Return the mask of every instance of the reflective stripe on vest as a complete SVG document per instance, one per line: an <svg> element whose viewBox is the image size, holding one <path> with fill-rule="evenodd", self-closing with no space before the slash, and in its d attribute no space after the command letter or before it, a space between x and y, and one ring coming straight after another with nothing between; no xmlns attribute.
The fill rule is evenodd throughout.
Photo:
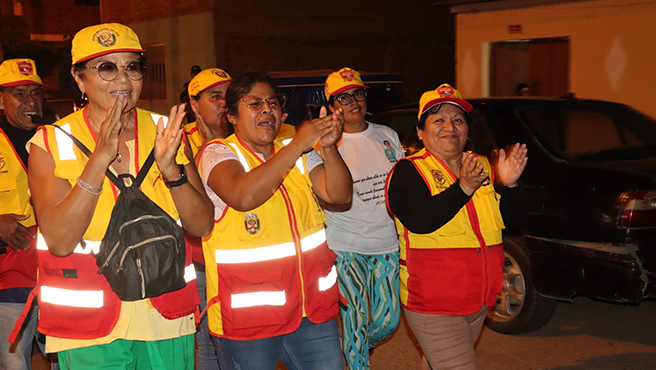
<svg viewBox="0 0 656 370"><path fill-rule="evenodd" d="M73 307L94 308L99 308L103 306L103 291L89 290L73 290L57 288L43 285L41 288L40 293L41 302L44 302L56 305Z"/></svg>
<svg viewBox="0 0 656 370"><path fill-rule="evenodd" d="M315 248L327 241L326 236L325 229L322 229L317 232L306 237L301 239L301 244L302 252L306 252Z"/></svg>
<svg viewBox="0 0 656 370"><path fill-rule="evenodd" d="M83 240L79 243L78 243L73 253L86 254L98 254L101 242L102 241L95 241ZM47 251L48 249L47 245L41 233L39 233L37 237L37 250L42 250Z"/></svg>
<svg viewBox="0 0 656 370"><path fill-rule="evenodd" d="M288 242L280 244L250 249L224 250L216 249L215 254L216 263L225 264L248 263L267 261L296 255L295 246L293 242ZM302 253L311 250L319 246L326 241L325 229L320 230L320 231L301 239L301 245Z"/></svg>
<svg viewBox="0 0 656 370"><path fill-rule="evenodd" d="M266 305L277 306L283 306L286 302L285 290L273 292L267 291L236 294L231 294L231 308L240 308Z"/></svg>
<svg viewBox="0 0 656 370"><path fill-rule="evenodd" d="M55 129L55 137L57 142L59 157L60 160L73 160L77 159L74 150L74 144L71 138L64 133L59 130ZM71 134L71 129L68 123L59 127L69 134Z"/></svg>
<svg viewBox="0 0 656 370"><path fill-rule="evenodd" d="M251 169L246 159L239 149L236 143L227 143L235 149L236 153L238 156L240 162L244 168L245 170L245 172L249 172Z"/></svg>
<svg viewBox="0 0 656 370"><path fill-rule="evenodd" d="M186 266L185 269L184 278L186 283L196 279L197 277L195 268L193 264Z"/></svg>
<svg viewBox="0 0 656 370"><path fill-rule="evenodd" d="M157 125L159 118L163 118L164 123L164 127L166 128L168 121L168 117L161 115L153 113L150 113L152 119L155 124L156 125Z"/></svg>
<svg viewBox="0 0 656 370"><path fill-rule="evenodd" d="M336 284L337 280L337 276L336 267L332 266L331 270L327 276L322 278L319 278L319 290L321 291L325 291L329 289Z"/></svg>
<svg viewBox="0 0 656 370"><path fill-rule="evenodd" d="M301 173L301 174L305 174L305 169L304 169L302 156L298 158L295 164ZM284 146L286 146L294 139L286 139L281 141Z"/></svg>

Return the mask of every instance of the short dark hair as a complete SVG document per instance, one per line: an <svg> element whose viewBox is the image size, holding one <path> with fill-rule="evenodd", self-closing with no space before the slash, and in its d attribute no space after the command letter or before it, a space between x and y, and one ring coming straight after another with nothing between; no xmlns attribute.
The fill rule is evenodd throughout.
<svg viewBox="0 0 656 370"><path fill-rule="evenodd" d="M232 80L225 94L226 108L227 113L233 116L238 116L238 105L242 99L248 94L256 83L268 83L276 95L279 93L277 85L273 79L265 73L257 71L253 71L251 72L247 72Z"/></svg>
<svg viewBox="0 0 656 370"><path fill-rule="evenodd" d="M193 65L190 70L190 73L194 73L197 74L201 72L202 70L202 68L198 65Z"/></svg>
<svg viewBox="0 0 656 370"><path fill-rule="evenodd" d="M441 103L437 105L432 107L422 114L417 125L417 128L422 130L425 128L425 124L428 117L429 116L438 112L444 104L450 104L448 103ZM455 106L461 109L463 114L464 119L466 124L469 125L470 117L469 115L464 109L457 105L453 104Z"/></svg>

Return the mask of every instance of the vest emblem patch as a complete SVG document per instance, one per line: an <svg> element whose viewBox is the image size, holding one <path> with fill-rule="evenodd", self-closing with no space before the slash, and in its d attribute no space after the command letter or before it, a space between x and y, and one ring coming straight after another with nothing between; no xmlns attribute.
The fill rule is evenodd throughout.
<svg viewBox="0 0 656 370"><path fill-rule="evenodd" d="M431 170L432 175L438 186L443 187L446 181L444 175L438 170Z"/></svg>
<svg viewBox="0 0 656 370"><path fill-rule="evenodd" d="M258 217L255 213L249 213L245 216L244 223L245 227L248 234L253 235L259 232L260 228L260 221Z"/></svg>

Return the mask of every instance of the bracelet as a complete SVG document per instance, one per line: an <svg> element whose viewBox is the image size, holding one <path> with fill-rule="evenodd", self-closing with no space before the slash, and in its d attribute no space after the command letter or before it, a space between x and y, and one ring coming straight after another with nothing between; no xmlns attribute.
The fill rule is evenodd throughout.
<svg viewBox="0 0 656 370"><path fill-rule="evenodd" d="M184 165L179 165L180 171L180 175L177 179L173 180L168 180L164 179L164 183L168 188L172 188L180 186L188 182L188 179L185 172Z"/></svg>
<svg viewBox="0 0 656 370"><path fill-rule="evenodd" d="M102 194L103 190L103 186L97 187L87 183L84 181L79 177L77 177L77 185L84 191L93 195L98 195Z"/></svg>

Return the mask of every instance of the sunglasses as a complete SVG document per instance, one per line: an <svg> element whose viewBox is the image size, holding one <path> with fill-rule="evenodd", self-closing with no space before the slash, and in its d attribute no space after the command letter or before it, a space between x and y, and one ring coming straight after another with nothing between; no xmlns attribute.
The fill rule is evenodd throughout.
<svg viewBox="0 0 656 370"><path fill-rule="evenodd" d="M138 62L131 62L124 66L118 66L112 62L104 62L97 66L88 66L85 68L92 69L96 69L101 79L108 81L113 81L118 75L119 69L123 68L125 72L128 79L134 81L138 81L143 79L146 73L146 66Z"/></svg>

